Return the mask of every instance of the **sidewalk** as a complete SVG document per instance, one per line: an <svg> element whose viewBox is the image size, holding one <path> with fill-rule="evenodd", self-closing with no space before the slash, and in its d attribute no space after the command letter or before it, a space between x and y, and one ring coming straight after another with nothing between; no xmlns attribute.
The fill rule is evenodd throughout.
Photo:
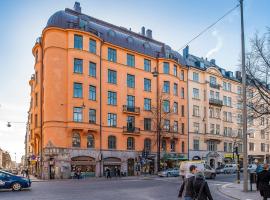
<svg viewBox="0 0 270 200"><path fill-rule="evenodd" d="M224 195L230 198L238 200L257 200L262 199L259 193L256 189L256 184L253 184L252 186L252 190L254 191L243 192L243 183L241 182L240 184L234 183L230 183L223 185L219 187L218 188L219 192L220 192ZM250 190L250 185L248 185L248 189Z"/></svg>

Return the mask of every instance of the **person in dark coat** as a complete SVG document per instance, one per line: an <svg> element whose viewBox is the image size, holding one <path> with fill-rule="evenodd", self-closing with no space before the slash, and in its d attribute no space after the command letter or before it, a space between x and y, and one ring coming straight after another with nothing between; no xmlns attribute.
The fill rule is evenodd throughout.
<svg viewBox="0 0 270 200"><path fill-rule="evenodd" d="M263 200L267 200L268 196L270 199L270 184L269 186L270 178L270 172L268 170L268 164L264 164L263 171L259 172L257 176L257 190L259 190L261 195L263 198Z"/></svg>
<svg viewBox="0 0 270 200"><path fill-rule="evenodd" d="M184 179L179 191L178 197L181 198L183 195L184 199L185 200L193 200L193 199L195 196L195 191L193 186L194 184L195 177L194 175L197 171L197 169L195 165L191 165L189 169L190 171L190 173L186 175L185 179Z"/></svg>
<svg viewBox="0 0 270 200"><path fill-rule="evenodd" d="M195 196L196 196L198 200L213 200L208 184L205 180L205 178L202 172L197 172L199 173L196 173L195 177L194 186Z"/></svg>

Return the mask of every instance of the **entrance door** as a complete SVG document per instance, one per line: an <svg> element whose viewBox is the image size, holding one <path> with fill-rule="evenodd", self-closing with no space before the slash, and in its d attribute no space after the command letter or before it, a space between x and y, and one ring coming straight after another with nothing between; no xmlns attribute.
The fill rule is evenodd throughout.
<svg viewBox="0 0 270 200"><path fill-rule="evenodd" d="M214 169L215 169L215 159L210 159L210 167Z"/></svg>
<svg viewBox="0 0 270 200"><path fill-rule="evenodd" d="M134 159L130 158L132 159L128 159L128 176L134 176Z"/></svg>

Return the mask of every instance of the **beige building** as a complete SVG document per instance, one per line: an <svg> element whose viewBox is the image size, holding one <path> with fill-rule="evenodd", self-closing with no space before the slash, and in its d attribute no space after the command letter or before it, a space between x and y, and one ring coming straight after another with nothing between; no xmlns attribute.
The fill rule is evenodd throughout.
<svg viewBox="0 0 270 200"><path fill-rule="evenodd" d="M238 146L240 152L242 152L242 145L241 141L242 133L241 124L242 120L241 107L241 102L238 95L241 94L241 88L240 81L234 76L232 72L226 71L215 64L215 60L208 61L207 59L199 58L189 54L187 46L183 51L183 55L189 68L188 77L188 81L189 133L189 159L192 160L200 159L205 160L211 167L215 168L222 164L233 162L233 150L235 146ZM237 72L238 79L241 73Z"/></svg>
<svg viewBox="0 0 270 200"><path fill-rule="evenodd" d="M4 168L3 167L3 166L2 162L3 163L2 159L3 161L2 157L3 159L3 151L4 150L0 149L0 169Z"/></svg>

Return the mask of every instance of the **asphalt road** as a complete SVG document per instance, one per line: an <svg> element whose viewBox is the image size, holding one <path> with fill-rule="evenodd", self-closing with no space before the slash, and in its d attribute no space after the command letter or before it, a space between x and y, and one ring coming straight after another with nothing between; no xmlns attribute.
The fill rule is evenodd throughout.
<svg viewBox="0 0 270 200"><path fill-rule="evenodd" d="M149 200L177 200L178 190L181 182L179 177L175 178L167 178L153 177L155 178L137 179L115 179L109 180L101 179L95 180L93 179L77 180L45 181L46 182L33 182L32 189L19 192L0 192L0 200L78 200ZM217 188L221 185L235 180L236 175L218 175L216 180L207 180L214 200L230 200L227 198L218 192Z"/></svg>

